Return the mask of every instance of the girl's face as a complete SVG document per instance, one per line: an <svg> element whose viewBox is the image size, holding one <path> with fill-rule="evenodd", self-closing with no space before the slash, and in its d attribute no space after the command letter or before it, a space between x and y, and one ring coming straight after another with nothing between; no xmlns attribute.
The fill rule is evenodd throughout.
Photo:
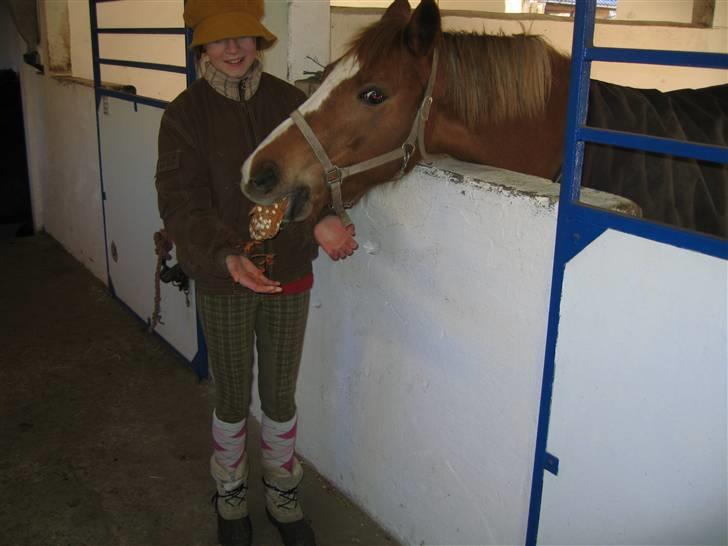
<svg viewBox="0 0 728 546"><path fill-rule="evenodd" d="M255 60L257 56L257 43L255 37L245 36L243 37L229 38L206 44L205 50L213 66L227 75L231 77L238 78L244 76Z"/></svg>

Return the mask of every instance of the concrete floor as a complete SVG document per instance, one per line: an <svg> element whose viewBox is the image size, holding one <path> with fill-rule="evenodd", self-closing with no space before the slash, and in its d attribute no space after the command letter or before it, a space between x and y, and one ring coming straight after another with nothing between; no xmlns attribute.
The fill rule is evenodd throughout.
<svg viewBox="0 0 728 546"><path fill-rule="evenodd" d="M209 430L213 386L200 382L180 358L159 339L146 333L142 323L108 294L107 289L47 234L29 237L0 239L0 505L0 544L7 546L98 546L105 545L144 546L186 546L216 544L215 516L209 500L215 489L207 471L210 448ZM393 545L397 543L308 466L301 493L302 504L313 525L319 545ZM253 466L250 500L255 545L280 545L277 534L264 516L259 466ZM258 429L251 427L251 449L257 444ZM259 460L253 449L252 461Z"/></svg>

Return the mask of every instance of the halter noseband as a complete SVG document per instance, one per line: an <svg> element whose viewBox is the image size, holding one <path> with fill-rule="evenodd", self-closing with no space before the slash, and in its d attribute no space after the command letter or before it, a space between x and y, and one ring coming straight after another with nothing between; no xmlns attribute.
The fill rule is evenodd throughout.
<svg viewBox="0 0 728 546"><path fill-rule="evenodd" d="M401 158L402 163L398 177L403 175L417 144L423 159L428 160L429 156L426 151L424 133L433 100L432 94L436 77L438 58L438 50L434 49L431 72L423 99L417 112L409 135L401 147L375 157L347 167L338 167L332 163L312 129L298 109L294 111L289 115L299 129L325 170L325 180L329 187L331 192L333 207L345 226L352 224L343 204L341 186L344 179Z"/></svg>

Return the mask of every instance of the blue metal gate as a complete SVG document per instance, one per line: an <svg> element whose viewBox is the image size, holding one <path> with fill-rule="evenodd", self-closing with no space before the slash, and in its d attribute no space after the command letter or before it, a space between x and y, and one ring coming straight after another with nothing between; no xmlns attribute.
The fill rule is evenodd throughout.
<svg viewBox="0 0 728 546"><path fill-rule="evenodd" d="M547 452L547 445L555 369L556 350L565 270L568 263L597 238L608 229L686 249L724 260L728 259L728 243L724 239L654 223L589 207L579 202L580 186L585 143L591 142L719 163L728 165L728 148L593 128L586 126L591 61L652 64L722 69L728 68L728 54L706 53L597 47L593 46L596 0L577 0L572 52L570 93L563 179L561 185L546 347L540 409L526 543L531 546L537 543L542 503L545 470L555 475L559 472L559 458Z"/></svg>

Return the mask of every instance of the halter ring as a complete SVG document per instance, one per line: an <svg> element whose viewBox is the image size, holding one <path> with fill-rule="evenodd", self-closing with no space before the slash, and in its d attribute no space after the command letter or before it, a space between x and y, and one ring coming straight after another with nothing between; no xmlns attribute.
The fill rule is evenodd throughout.
<svg viewBox="0 0 728 546"><path fill-rule="evenodd" d="M406 142L402 144L403 157L401 169L401 173L403 174L408 165L410 159L415 149L414 143Z"/></svg>

